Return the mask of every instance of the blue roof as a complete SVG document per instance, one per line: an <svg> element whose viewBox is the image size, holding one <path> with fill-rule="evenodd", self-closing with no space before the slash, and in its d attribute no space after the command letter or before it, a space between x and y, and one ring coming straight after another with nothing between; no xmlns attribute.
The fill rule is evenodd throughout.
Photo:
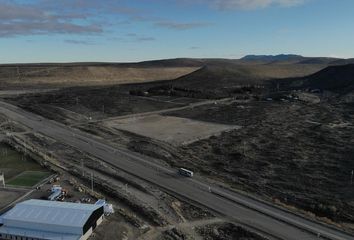
<svg viewBox="0 0 354 240"><path fill-rule="evenodd" d="M93 204L74 203L68 202L51 201L43 200L32 199L20 203L16 205L38 206L43 207L54 207L64 209L75 209L80 210L93 211L99 208Z"/></svg>
<svg viewBox="0 0 354 240"><path fill-rule="evenodd" d="M16 221L32 223L48 225L52 225L74 227L82 227L86 223L88 219L94 211L98 209L103 206L91 204L72 203L52 201L40 200L29 200L16 204L14 208L13 208L7 212L2 216L4 224L5 226L7 221L15 222ZM16 227L15 225L10 227Z"/></svg>
<svg viewBox="0 0 354 240"><path fill-rule="evenodd" d="M10 227L2 226L4 227L0 227L0 233L5 234L10 234L16 236L21 236L29 238L43 239L58 240L79 240L81 237L81 235L76 234L71 234L59 233L43 231L38 231L29 229L21 228Z"/></svg>

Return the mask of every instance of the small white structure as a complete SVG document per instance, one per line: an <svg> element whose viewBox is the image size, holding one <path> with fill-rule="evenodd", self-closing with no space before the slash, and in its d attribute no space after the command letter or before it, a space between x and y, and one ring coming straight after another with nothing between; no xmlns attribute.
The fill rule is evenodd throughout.
<svg viewBox="0 0 354 240"><path fill-rule="evenodd" d="M104 207L104 214L107 216L113 214L115 213L113 212L115 212L112 204L108 204L104 199L99 199L95 204L95 205L99 205Z"/></svg>
<svg viewBox="0 0 354 240"><path fill-rule="evenodd" d="M104 208L100 205L59 202L40 200L28 200L18 204L12 209L1 216L0 239L16 239L27 240L31 239L52 240L86 240L91 235L93 231L103 220Z"/></svg>
<svg viewBox="0 0 354 240"><path fill-rule="evenodd" d="M53 185L51 189L52 194L53 193L59 190L60 192L62 189L63 188L59 185Z"/></svg>

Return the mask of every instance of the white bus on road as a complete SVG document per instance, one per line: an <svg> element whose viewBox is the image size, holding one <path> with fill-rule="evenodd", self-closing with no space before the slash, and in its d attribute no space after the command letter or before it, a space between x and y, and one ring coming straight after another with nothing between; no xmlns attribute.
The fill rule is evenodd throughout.
<svg viewBox="0 0 354 240"><path fill-rule="evenodd" d="M179 168L179 174L185 176L189 177L193 177L194 173L191 171L184 168Z"/></svg>

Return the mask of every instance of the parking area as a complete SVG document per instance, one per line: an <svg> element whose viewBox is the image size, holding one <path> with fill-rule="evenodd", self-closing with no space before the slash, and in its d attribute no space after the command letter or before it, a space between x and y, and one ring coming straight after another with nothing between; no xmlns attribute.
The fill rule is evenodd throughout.
<svg viewBox="0 0 354 240"><path fill-rule="evenodd" d="M17 199L24 195L27 191L26 190L16 189L10 189L0 188L0 213L1 215L2 210L7 206Z"/></svg>

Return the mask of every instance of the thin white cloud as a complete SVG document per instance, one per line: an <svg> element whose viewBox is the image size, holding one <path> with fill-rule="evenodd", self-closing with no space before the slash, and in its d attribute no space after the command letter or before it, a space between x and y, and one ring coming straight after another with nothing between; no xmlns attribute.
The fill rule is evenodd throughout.
<svg viewBox="0 0 354 240"><path fill-rule="evenodd" d="M188 3L206 4L211 7L220 10L251 10L269 7L271 6L290 7L302 4L308 0L193 0L189 0Z"/></svg>
<svg viewBox="0 0 354 240"><path fill-rule="evenodd" d="M197 46L191 46L190 48L189 46L189 50L197 50L201 48Z"/></svg>
<svg viewBox="0 0 354 240"><path fill-rule="evenodd" d="M103 27L93 22L88 22L85 24L79 24L75 21L86 19L87 15L79 13L69 13L61 11L48 11L41 9L36 5L12 3L6 1L4 2L0 2L0 37L10 37L24 35L63 34L99 34L103 32Z"/></svg>
<svg viewBox="0 0 354 240"><path fill-rule="evenodd" d="M23 3L15 1L0 0L0 38L7 37L12 37L38 35L68 34L71 35L101 35L119 25L124 24L146 22L158 27L176 30L187 30L207 26L207 23L199 22L181 22L171 19L162 18L158 16L153 16L149 11L126 6L123 2L114 0L105 0L104 4L99 0L62 0L58 1L46 0L34 0L30 3ZM155 37L145 36L136 36L132 40L141 42L148 41L154 41Z"/></svg>
<svg viewBox="0 0 354 240"><path fill-rule="evenodd" d="M181 21L153 16L146 10L129 7L120 1L112 0L105 0L105 4L98 0L63 0L59 1L45 0L33 0L32 3L21 3L16 1L0 0L0 38L5 37L10 37L36 35L67 34L84 35L101 35L108 29L123 23L147 22L157 27L180 31L206 27L212 24L201 21ZM198 4L220 10L247 10L263 8L274 6L289 7L304 3L310 0L177 0L183 2L188 2L190 4ZM154 37L136 36L134 41L153 41Z"/></svg>
<svg viewBox="0 0 354 240"><path fill-rule="evenodd" d="M139 33L127 33L125 36L110 38L106 40L112 41L116 41L129 43L134 42L147 42L154 41L157 39L154 37L148 36L137 34Z"/></svg>
<svg viewBox="0 0 354 240"><path fill-rule="evenodd" d="M64 40L64 42L70 44L85 45L94 45L97 43L87 40L80 40L70 39L66 39L68 40Z"/></svg>
<svg viewBox="0 0 354 240"><path fill-rule="evenodd" d="M156 22L155 25L161 27L170 29L175 30L187 30L196 28L205 27L210 25L210 23L202 22L183 22L165 21L158 21L160 22Z"/></svg>

